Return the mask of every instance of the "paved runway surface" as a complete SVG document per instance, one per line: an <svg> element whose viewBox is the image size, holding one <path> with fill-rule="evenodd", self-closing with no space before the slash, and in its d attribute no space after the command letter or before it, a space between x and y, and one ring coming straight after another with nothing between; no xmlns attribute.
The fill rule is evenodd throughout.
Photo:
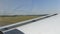
<svg viewBox="0 0 60 34"><path fill-rule="evenodd" d="M57 16L54 16L47 18L43 20L35 21L37 22L32 23L19 27L15 28L25 33L26 34L60 34L60 15L55 15Z"/></svg>
<svg viewBox="0 0 60 34"><path fill-rule="evenodd" d="M16 29L12 30L8 32L3 33L5 34L24 34L24 33Z"/></svg>

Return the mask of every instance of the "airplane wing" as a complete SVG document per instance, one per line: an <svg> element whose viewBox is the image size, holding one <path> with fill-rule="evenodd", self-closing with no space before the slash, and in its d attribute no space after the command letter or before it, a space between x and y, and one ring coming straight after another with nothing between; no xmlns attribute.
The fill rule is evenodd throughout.
<svg viewBox="0 0 60 34"><path fill-rule="evenodd" d="M50 32L50 30L51 30L51 32L53 31L51 30L52 29L51 26L53 26L55 21L54 19L56 18L56 20L57 20L56 16L59 16L57 14L52 14L52 15L45 16L40 18L40 17L31 20L25 21L21 23L20 21L19 23L11 24L11 25L7 25L7 26L0 27L0 33L7 34L9 33L9 34L14 34L14 32L16 32L15 34L19 33L18 34L45 34L46 33L46 34ZM51 29L49 30L50 27ZM45 19L46 17L47 19ZM44 19L44 20L41 20ZM56 15L56 16L55 15ZM51 23L50 23L51 22ZM53 23L52 22L53 22ZM29 24L30 23L30 24ZM57 24L57 23L56 23ZM54 27L55 27L55 26ZM54 29L54 28L53 29Z"/></svg>

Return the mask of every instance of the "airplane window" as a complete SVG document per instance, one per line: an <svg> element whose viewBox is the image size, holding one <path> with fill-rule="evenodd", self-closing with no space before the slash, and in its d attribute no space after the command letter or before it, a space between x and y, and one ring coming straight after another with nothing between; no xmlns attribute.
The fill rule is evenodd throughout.
<svg viewBox="0 0 60 34"><path fill-rule="evenodd" d="M60 13L60 2L59 2L60 0L0 0L0 27L7 26L7 25L10 25L11 26L10 24L13 24L14 26L10 27L13 28L13 27L16 27L22 24L21 23L23 23L24 22L24 24L30 23L29 22L34 22L40 20L40 17L41 19L48 18L44 16L47 16L50 17L51 16L57 15L57 13ZM19 24L19 25L16 26L15 24ZM7 30L9 29L9 27L8 28L5 28ZM37 20L34 20L34 19L37 19ZM54 14L54 15L51 15ZM29 22L26 21L29 21ZM50 16L49 15L50 15ZM44 18L43 17L44 17ZM39 18L39 19L38 18ZM19 23L20 23L20 24Z"/></svg>

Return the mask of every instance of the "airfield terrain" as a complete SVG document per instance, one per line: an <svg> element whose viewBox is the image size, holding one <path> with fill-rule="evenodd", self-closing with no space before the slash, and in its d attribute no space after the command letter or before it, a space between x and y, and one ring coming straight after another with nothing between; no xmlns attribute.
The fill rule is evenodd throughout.
<svg viewBox="0 0 60 34"><path fill-rule="evenodd" d="M35 18L40 17L39 15L28 15L26 16L0 16L0 26L8 25L11 24L23 21Z"/></svg>

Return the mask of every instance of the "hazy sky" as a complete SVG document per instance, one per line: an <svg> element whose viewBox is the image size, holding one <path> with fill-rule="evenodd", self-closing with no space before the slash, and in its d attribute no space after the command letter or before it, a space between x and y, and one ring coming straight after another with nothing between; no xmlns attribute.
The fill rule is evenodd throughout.
<svg viewBox="0 0 60 34"><path fill-rule="evenodd" d="M60 0L0 0L0 15L4 15L9 14L7 15L11 14L9 15L13 14L17 14L19 15L23 14L25 15L26 14L38 14L51 13L59 13L60 11Z"/></svg>

